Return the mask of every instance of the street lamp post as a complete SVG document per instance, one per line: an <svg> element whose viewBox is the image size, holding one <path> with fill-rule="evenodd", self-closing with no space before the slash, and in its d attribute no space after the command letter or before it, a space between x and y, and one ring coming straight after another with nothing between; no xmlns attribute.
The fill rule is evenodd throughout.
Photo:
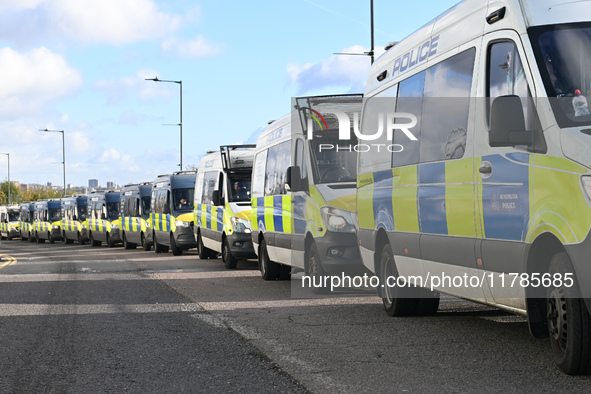
<svg viewBox="0 0 591 394"><path fill-rule="evenodd" d="M181 172L183 168L183 156L182 152L183 140L183 134L182 129L183 125L182 116L182 80L177 81L173 80L162 80L157 77L153 78L146 78L145 80L149 81L162 82L174 83L179 84L180 88L180 121L178 125L180 128L180 163L179 165Z"/></svg>
<svg viewBox="0 0 591 394"><path fill-rule="evenodd" d="M63 179L64 185L63 194L65 198L66 192L66 167L65 162L66 164L65 157L65 134L64 130L48 130L47 128L39 131L50 132L57 132L62 133L63 151Z"/></svg>
<svg viewBox="0 0 591 394"><path fill-rule="evenodd" d="M7 155L8 159L8 204L12 204L11 192L10 173L10 157L9 153L0 153L0 154Z"/></svg>

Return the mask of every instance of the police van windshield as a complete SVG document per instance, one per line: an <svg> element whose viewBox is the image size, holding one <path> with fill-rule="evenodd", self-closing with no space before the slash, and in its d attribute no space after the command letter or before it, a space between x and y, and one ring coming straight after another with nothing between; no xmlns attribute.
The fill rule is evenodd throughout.
<svg viewBox="0 0 591 394"><path fill-rule="evenodd" d="M558 122L561 127L571 127L591 124L591 113L588 102L591 98L591 23L571 25L551 26L531 29L532 41L536 55L539 68L544 80L547 94L550 100Z"/></svg>
<svg viewBox="0 0 591 394"><path fill-rule="evenodd" d="M251 187L251 182L250 177L243 176L243 177L234 176L230 178L230 180L232 199L233 202L250 201Z"/></svg>
<svg viewBox="0 0 591 394"><path fill-rule="evenodd" d="M11 222L20 220L19 219L19 213L17 212L8 212L9 221Z"/></svg>
<svg viewBox="0 0 591 394"><path fill-rule="evenodd" d="M177 189L173 191L173 198L174 210L180 212L192 212L193 208L193 201L194 189Z"/></svg>
<svg viewBox="0 0 591 394"><path fill-rule="evenodd" d="M50 208L49 210L48 208L48 213L49 221L52 222L58 221L61 220L61 208Z"/></svg>
<svg viewBox="0 0 591 394"><path fill-rule="evenodd" d="M86 220L87 216L87 205L80 205L77 207L78 213L78 219L79 221L83 221Z"/></svg>
<svg viewBox="0 0 591 394"><path fill-rule="evenodd" d="M110 202L106 204L107 206L107 216L109 220L115 220L119 218L119 211L120 203L118 202Z"/></svg>
<svg viewBox="0 0 591 394"><path fill-rule="evenodd" d="M338 138L338 132L316 133L311 143L312 151L312 165L316 164L315 172L318 179L318 183L331 183L352 182L356 181L357 153L352 149L356 145L356 141L340 141Z"/></svg>

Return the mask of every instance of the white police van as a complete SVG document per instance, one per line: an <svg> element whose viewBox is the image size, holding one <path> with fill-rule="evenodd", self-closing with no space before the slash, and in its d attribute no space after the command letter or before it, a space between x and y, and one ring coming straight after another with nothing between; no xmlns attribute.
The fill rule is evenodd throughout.
<svg viewBox="0 0 591 394"><path fill-rule="evenodd" d="M339 139L340 133L349 134L361 108L362 94L329 96L303 97L293 100L294 111L269 125L263 130L257 142L252 179L252 237L262 275L265 280L288 279L292 269L304 271L311 276L320 277L329 272L337 273L347 269L362 269L355 233L355 220L356 205L355 190L357 153L353 147L355 143L354 138ZM313 289L323 293L327 287L318 285ZM345 117L341 123L338 117Z"/></svg>
<svg viewBox="0 0 591 394"><path fill-rule="evenodd" d="M430 314L437 312L440 291L484 303L527 316L531 333L537 337L549 337L558 367L569 375L591 373L591 261L591 116L585 96L591 96L591 1L543 0L464 0L390 49L373 64L366 86L360 139L372 139L372 143L390 148L359 153L357 189L359 222L358 237L363 263L385 283L390 278L412 278L416 287L387 285L380 291L386 311L395 316Z"/></svg>
<svg viewBox="0 0 591 394"><path fill-rule="evenodd" d="M236 268L238 260L256 258L253 248L251 236L250 213L251 197L251 178L255 145L228 145L220 147L220 151L211 152L203 157L198 167L194 198L194 230L199 250L200 259L213 258L221 253L224 264L229 269Z"/></svg>

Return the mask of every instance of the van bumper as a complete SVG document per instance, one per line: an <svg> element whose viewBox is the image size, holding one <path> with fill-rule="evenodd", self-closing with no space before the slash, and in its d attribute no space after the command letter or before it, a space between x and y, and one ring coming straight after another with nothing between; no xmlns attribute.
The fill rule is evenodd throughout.
<svg viewBox="0 0 591 394"><path fill-rule="evenodd" d="M239 233L235 232L232 234L227 236L229 247L232 255L237 259L254 259L258 257L255 253L251 237L251 233Z"/></svg>
<svg viewBox="0 0 591 394"><path fill-rule="evenodd" d="M198 245L195 239L194 233L190 225L189 227L177 227L173 235L176 244L179 248L183 250L187 250L193 248L197 248Z"/></svg>
<svg viewBox="0 0 591 394"><path fill-rule="evenodd" d="M61 228L52 228L51 231L50 236L50 240L53 241L61 241L62 239L62 233Z"/></svg>
<svg viewBox="0 0 591 394"><path fill-rule="evenodd" d="M314 240L320 254L322 266L328 274L362 275L367 272L362 262L357 241L357 236L353 233L339 233L327 231L323 237L319 237Z"/></svg>

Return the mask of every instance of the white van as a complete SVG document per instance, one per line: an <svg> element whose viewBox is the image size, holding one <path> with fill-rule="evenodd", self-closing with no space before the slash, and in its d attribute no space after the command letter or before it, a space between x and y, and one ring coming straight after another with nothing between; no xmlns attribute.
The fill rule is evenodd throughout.
<svg viewBox="0 0 591 394"><path fill-rule="evenodd" d="M339 140L341 129L346 134L351 132L353 120L358 118L363 95L350 95L306 97L294 99L295 111L269 124L262 132L257 142L252 181L252 238L259 260L260 269L265 280L288 279L292 270L301 270L314 277L324 276L326 272L341 272L345 269L362 269L355 233L356 191L356 169L357 153L353 148L351 139ZM342 127L338 116L346 117ZM325 289L319 285L315 290Z"/></svg>
<svg viewBox="0 0 591 394"><path fill-rule="evenodd" d="M396 316L436 313L439 291L492 305L527 316L532 335L550 338L558 368L569 374L591 373L591 285L591 235L591 116L585 95L591 95L591 1L549 0L464 0L390 49L374 63L367 81L360 134L375 137L373 143L391 145L394 149L359 153L358 166L359 245L364 264L381 278L382 286L388 278L412 278L417 288L387 284L381 295L387 313ZM393 128L393 139L387 138Z"/></svg>
<svg viewBox="0 0 591 394"><path fill-rule="evenodd" d="M220 252L226 268L232 269L236 268L238 260L256 258L252 244L250 218L252 165L255 145L229 145L221 146L219 151L211 152L202 158L198 168L194 197L194 231L199 250L200 259L215 258Z"/></svg>

